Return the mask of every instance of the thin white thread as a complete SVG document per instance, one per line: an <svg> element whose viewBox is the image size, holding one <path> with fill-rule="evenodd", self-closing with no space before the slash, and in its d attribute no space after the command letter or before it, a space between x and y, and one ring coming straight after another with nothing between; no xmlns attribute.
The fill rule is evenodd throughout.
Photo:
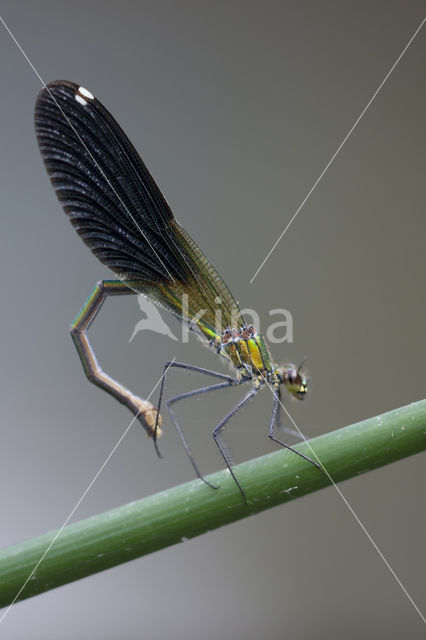
<svg viewBox="0 0 426 640"><path fill-rule="evenodd" d="M294 214L266 256L250 280L251 285L281 240L313 192L316 188L335 159L374 100L388 79L419 32L426 20L426 16L420 24L404 48L401 53L388 72L372 96L335 152Z"/></svg>
<svg viewBox="0 0 426 640"><path fill-rule="evenodd" d="M307 446L311 453L318 462L333 486L336 490L346 506L372 545L383 561L393 577L404 593L424 623L426 624L426 619L419 608L416 604L406 588L384 555L347 499L332 478L324 465L310 443L305 437L279 397L277 398L280 405ZM273 388L262 373L262 376L272 394L276 397L276 394Z"/></svg>
<svg viewBox="0 0 426 640"><path fill-rule="evenodd" d="M173 282L175 281L172 275L169 271L159 255L125 204L122 199L113 186L105 173L100 166L87 146L58 103L56 99L31 61L19 43L2 17L0 15L0 20L11 37L43 86L48 92L64 119L68 124L82 145L109 186L116 196L126 212L150 247L166 271Z"/></svg>
<svg viewBox="0 0 426 640"><path fill-rule="evenodd" d="M356 121L319 177L262 263L250 281L251 284L282 238L285 233L320 181L383 86L403 56L422 27L426 19L425 17L415 32ZM327 476L367 537L425 624L426 620L410 595L352 507L321 462L318 456L297 425L279 398L279 403L306 444L325 472ZM0 619L0 625L38 567L46 556L79 506L139 415L140 410L134 417L89 484L43 554L14 598ZM44 87L48 91L64 118L72 129L125 209L132 220L161 262L170 276L174 280L139 226L117 193L83 141L63 111L40 75L2 17L0 15L0 20L7 31L38 78ZM148 401L175 359L175 357L165 370L147 398ZM273 390L268 381L264 378L271 392L275 395Z"/></svg>
<svg viewBox="0 0 426 640"><path fill-rule="evenodd" d="M61 534L71 518L74 514L109 461L127 434L139 415L141 410L135 415L103 463L100 467L83 493L51 541L19 590L12 601L6 609L0 619L0 624L1 624L12 607L15 603L26 586L54 544ZM148 401L175 360L175 356L161 375L161 376L146 399Z"/></svg>

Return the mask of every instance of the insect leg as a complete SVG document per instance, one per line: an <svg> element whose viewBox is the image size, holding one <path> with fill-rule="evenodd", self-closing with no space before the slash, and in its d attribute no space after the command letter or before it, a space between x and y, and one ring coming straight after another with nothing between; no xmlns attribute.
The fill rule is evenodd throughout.
<svg viewBox="0 0 426 640"><path fill-rule="evenodd" d="M244 501L247 505L246 495L232 469L232 463L227 448L220 435L225 426L233 416L251 400L258 393L259 389L258 387L253 387L251 391L244 396L240 401L222 420L213 431L212 435L227 466L234 480L240 491Z"/></svg>
<svg viewBox="0 0 426 640"><path fill-rule="evenodd" d="M215 378L226 381L230 385L239 383L238 379L228 375L223 374L200 367L194 365L182 363L174 361L167 361L164 366L160 389L158 405L157 406L157 415L158 417L155 424L153 435L154 445L158 456L161 457L158 447L157 442L158 435L157 432L160 425L160 413L163 395L166 383L166 380L169 369L178 368L209 376Z"/></svg>
<svg viewBox="0 0 426 640"><path fill-rule="evenodd" d="M197 476L212 488L216 489L219 488L206 481L199 469L184 436L180 426L171 408L173 404L185 399L208 392L228 387L245 381L246 380L237 381L231 380L229 381L221 382L181 394L166 401L166 405L171 419L174 425Z"/></svg>
<svg viewBox="0 0 426 640"><path fill-rule="evenodd" d="M283 411L282 410L282 405L279 401L278 406L277 413L275 422L275 426L277 427L286 434L290 436L294 437L301 441L309 440L311 436L305 434L300 431L287 426L283 425L282 418Z"/></svg>
<svg viewBox="0 0 426 640"><path fill-rule="evenodd" d="M315 461L309 457L301 453L291 446L281 441L275 437L275 426L278 410L279 405L280 407L280 391L276 390L274 393L274 397L272 415L269 428L268 435L271 440L280 445L288 449L302 458L308 461L315 466L325 475L326 475L320 464Z"/></svg>

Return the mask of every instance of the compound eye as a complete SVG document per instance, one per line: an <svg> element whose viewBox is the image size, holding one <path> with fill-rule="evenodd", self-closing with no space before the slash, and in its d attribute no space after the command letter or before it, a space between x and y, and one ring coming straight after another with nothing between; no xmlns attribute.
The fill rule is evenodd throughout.
<svg viewBox="0 0 426 640"><path fill-rule="evenodd" d="M302 383L302 379L300 373L295 369L287 369L289 370L285 371L284 378L289 384L296 386L296 385L300 386Z"/></svg>
<svg viewBox="0 0 426 640"><path fill-rule="evenodd" d="M305 377L294 367L290 367L283 371L283 382L287 389L293 396L299 400L303 400L306 396L308 389L308 383Z"/></svg>

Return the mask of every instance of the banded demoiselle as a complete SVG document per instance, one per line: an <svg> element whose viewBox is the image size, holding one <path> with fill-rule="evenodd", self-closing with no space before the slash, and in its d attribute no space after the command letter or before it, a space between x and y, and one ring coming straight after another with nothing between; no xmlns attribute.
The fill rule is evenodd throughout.
<svg viewBox="0 0 426 640"><path fill-rule="evenodd" d="M175 218L169 206L137 152L121 128L105 107L87 89L69 81L55 81L44 87L38 95L35 108L35 126L40 151L57 196L76 231L98 259L115 273L119 279L98 282L71 326L71 334L88 379L127 406L153 439L158 453L157 439L161 433L160 409L166 375L173 368L186 369L217 380L214 384L167 399L166 405L197 476L211 486L201 474L171 408L181 399L251 381L251 389L214 429L212 436L245 502L246 495L232 468L232 461L222 438L224 425L267 384L273 391L273 405L268 434L271 439L309 461L322 471L320 465L277 438L275 432L282 384L294 398L303 399L308 391L307 380L298 367L291 365L279 367L273 363L266 342L253 326L246 323L231 292L208 260ZM141 293L180 319L223 359L227 360L234 372L233 376L174 361L165 363L157 410L150 402L139 397L101 370L86 333L107 296Z"/></svg>

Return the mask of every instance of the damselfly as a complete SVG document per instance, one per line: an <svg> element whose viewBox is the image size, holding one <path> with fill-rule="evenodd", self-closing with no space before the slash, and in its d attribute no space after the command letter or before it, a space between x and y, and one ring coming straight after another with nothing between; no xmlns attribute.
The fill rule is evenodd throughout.
<svg viewBox="0 0 426 640"><path fill-rule="evenodd" d="M280 368L273 363L266 342L253 326L246 323L231 293L216 271L176 219L145 165L121 128L104 106L85 88L69 81L54 81L38 94L35 110L35 126L41 154L58 198L75 229L99 260L111 269L120 279L99 281L71 326L71 333L85 372L89 380L112 395L129 408L153 439L158 453L157 439L162 432L160 410L166 376L172 368L186 369L217 380L214 384L168 399L166 405L197 476L209 485L200 472L171 407L183 399L216 390L251 382L251 389L214 429L212 436L245 501L245 493L232 468L232 461L222 438L225 424L267 384L273 391L273 405L268 434L273 441L291 450L322 470L319 464L278 439L275 433L282 384L294 398L303 399L308 391L307 380L298 367L290 364ZM174 361L165 363L157 410L150 402L139 397L101 370L86 333L107 296L141 293L176 316L231 365L235 372L233 376Z"/></svg>

